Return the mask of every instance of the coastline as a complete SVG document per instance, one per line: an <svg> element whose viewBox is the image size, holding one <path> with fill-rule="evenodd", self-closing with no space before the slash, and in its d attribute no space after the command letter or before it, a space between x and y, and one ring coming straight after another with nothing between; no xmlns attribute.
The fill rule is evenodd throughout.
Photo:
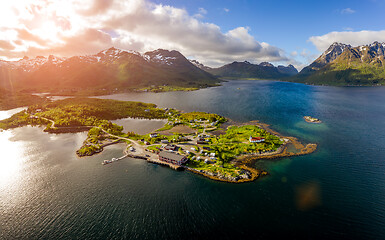
<svg viewBox="0 0 385 240"><path fill-rule="evenodd" d="M276 131L270 128L270 125L260 122L256 120L248 122L242 123L235 122L229 118L225 124L226 129L231 126L255 125L268 132L279 137L285 141L276 151L256 154L245 155L241 155L232 160L231 163L245 171L247 177L237 179L235 178L231 179L215 173L199 170L186 166L180 166L185 170L205 177L212 180L217 181L231 183L245 183L254 181L259 178L269 174L266 170L254 168L253 165L256 161L264 159L274 159L304 155L312 153L317 150L317 144L311 143L305 145L299 142L297 138L284 136ZM91 156L103 152L104 147L117 143L121 143L123 139L121 138L111 142L102 144L99 149L96 150L89 154L80 155L77 151L79 157ZM136 145L136 148L141 148L140 152L145 152L146 145L140 145L137 141L130 139L126 139L128 140ZM132 156L136 156L142 158L146 158L149 163L157 164L157 161L153 161L149 158L142 156L132 154ZM297 152L293 152L288 150L289 145L293 145ZM171 168L177 170L171 166L168 166ZM126 149L128 147L129 143L125 148Z"/></svg>
<svg viewBox="0 0 385 240"><path fill-rule="evenodd" d="M224 168L224 162L216 164L216 161L204 164L211 164L203 167L194 164L181 166L183 168L189 171L206 177L213 180L231 183L237 183L250 182L255 180L262 176L268 175L267 171L255 168L253 165L257 160L264 159L274 159L309 154L313 152L317 149L317 144L310 143L305 146L294 137L286 137L276 131L272 130L268 124L262 123L256 120L242 123L233 121L232 119L221 117L226 120L218 127L214 130L210 132L208 136L218 136L226 133L230 126L235 126L240 127L253 125L265 131L276 138L280 140L280 144L273 149L262 149L258 151L245 151L239 155L232 155L226 163L228 166ZM89 136L85 139L81 148L75 152L80 157L91 156L102 152L105 147L116 143L123 142L127 143L126 149L130 145L137 149L136 154L129 154L133 157L137 157L145 159L149 162L158 163L157 158L159 157L155 153L150 156L146 153L149 144L144 144L136 139L132 139L128 136L119 136L108 132L101 127L93 127L103 131L102 138L97 138ZM30 115L28 119L40 119L48 123L43 131L57 134L61 133L80 132L90 130L93 126L70 126L68 127L56 126L54 121L47 118L34 115ZM190 132L188 132L194 136L186 141L197 141L195 144L199 144L197 139L200 136ZM187 154L186 157L189 156L189 151L183 152L182 146L179 146L182 150L181 154ZM204 130L209 130L211 126L207 129L207 123L203 123ZM289 151L290 145L294 146L295 150ZM230 172L226 172L229 168ZM227 170L220 170L222 168Z"/></svg>
<svg viewBox="0 0 385 240"><path fill-rule="evenodd" d="M228 126L225 128L235 125L235 126L250 125L255 125L266 131L279 137L288 140L279 148L274 152L258 154L259 155L242 155L235 158L232 162L238 167L247 171L251 173L251 178L247 179L241 179L237 181L232 181L215 176L202 172L196 170L191 172L201 175L213 180L218 181L232 183L239 183L250 182L254 181L260 177L266 176L270 174L262 169L257 169L252 166L257 160L268 159L275 159L287 157L291 157L305 155L313 153L317 148L317 144L310 143L305 146L294 137L287 137L270 128L269 124L262 123L257 120L249 121L251 122L239 123L235 122L231 119L227 119ZM299 152L296 153L288 151L288 147L291 143Z"/></svg>

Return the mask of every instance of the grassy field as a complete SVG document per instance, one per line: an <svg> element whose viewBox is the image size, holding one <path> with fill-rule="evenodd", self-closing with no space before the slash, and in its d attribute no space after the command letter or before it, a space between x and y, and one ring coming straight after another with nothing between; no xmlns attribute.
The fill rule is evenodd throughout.
<svg viewBox="0 0 385 240"><path fill-rule="evenodd" d="M30 106L27 111L21 114L17 114L6 120L0 121L0 127L4 129L31 124L46 124L42 120L30 118L31 115L46 118L54 121L56 127L81 126L91 126L108 125L110 120L129 117L152 119L166 118L165 111L161 109L157 108L155 104L150 104L138 102L121 101L101 99L85 98L71 98L50 103L40 104Z"/></svg>
<svg viewBox="0 0 385 240"><path fill-rule="evenodd" d="M217 165L213 164L207 164L202 161L193 160L189 160L189 162L185 165L191 168L193 168L199 171L201 170L224 175L228 175L234 177L238 176L240 173L241 169L237 167L230 163L224 163L221 167Z"/></svg>

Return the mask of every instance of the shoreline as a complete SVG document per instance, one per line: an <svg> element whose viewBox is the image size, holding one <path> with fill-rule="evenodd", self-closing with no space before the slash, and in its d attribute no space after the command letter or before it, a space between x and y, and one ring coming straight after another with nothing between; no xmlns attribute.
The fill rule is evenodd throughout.
<svg viewBox="0 0 385 240"><path fill-rule="evenodd" d="M230 173L215 168L224 168L220 165L215 165L214 168L199 167L195 168L194 164L190 167L185 165L180 166L189 171L206 177L213 180L231 183L237 183L250 182L255 180L262 176L268 175L268 172L262 169L258 169L253 166L256 160L265 159L274 159L286 157L298 156L313 153L317 148L317 144L310 143L305 146L294 137L287 137L270 128L270 125L255 120L247 122L236 122L229 118L221 117L226 121L209 134L209 136L218 136L226 133L230 126L242 127L241 126L253 125L280 139L280 145L272 149L264 149L259 151L255 151L244 152L238 156L233 154L226 163L231 164ZM109 133L100 127L95 127L100 129L104 134L104 140L92 138L89 136L85 139L81 148L76 151L77 157L82 157L91 156L103 152L104 148L110 145L126 141L126 145L132 145L137 150L136 154L130 154L131 156L145 159L149 162L158 163L156 155L147 156L147 146L137 140L130 139L128 135L123 137ZM47 122L44 132L54 133L55 134L81 132L88 131L93 126L55 126L55 122L48 118L32 115L28 118L39 118ZM289 151L291 144L295 148ZM196 140L196 136L193 134L193 140ZM204 124L205 131L207 126ZM188 156L188 151L186 151Z"/></svg>
<svg viewBox="0 0 385 240"><path fill-rule="evenodd" d="M219 175L216 173L202 171L186 166L182 166L180 167L192 173L200 175L212 180L217 181L231 183L241 183L252 182L259 178L270 174L265 170L255 168L253 165L256 161L264 159L274 159L304 155L312 153L317 150L317 144L311 143L305 145L298 141L298 139L294 137L287 137L270 128L270 125L255 120L243 123L236 122L230 119L227 119L226 129L231 126L255 125L268 132L279 137L285 141L276 151L258 154L242 155L236 157L230 162L246 172L247 178L233 179ZM76 154L80 157L91 156L103 152L104 147L117 143L124 143L123 139L120 137L113 142L102 144L100 149L91 153L88 155L82 155ZM131 139L127 139L143 152L145 152L146 145L141 145L136 141ZM157 161L141 156L132 154L132 157L146 158L148 163L158 164ZM290 145L294 146L297 152L287 151ZM129 144L124 148L126 149ZM169 166L170 168L175 169Z"/></svg>
<svg viewBox="0 0 385 240"><path fill-rule="evenodd" d="M298 156L310 154L316 151L318 145L314 143L310 143L305 146L294 137L287 137L270 128L269 124L259 122L258 120L253 120L248 122L242 123L236 122L232 120L227 118L227 123L229 124L226 129L231 126L255 125L266 131L279 137L288 140L288 141L284 143L274 152L267 153L263 153L258 155L242 155L235 158L232 162L238 167L247 171L251 173L251 179L241 179L237 181L231 181L226 179L222 179L216 176L213 176L206 173L202 172L196 170L191 172L201 175L213 180L218 181L232 183L239 183L250 182L254 181L260 177L266 176L270 174L267 171L250 166L258 160L267 159L273 159ZM294 146L298 152L296 153L287 151L290 144Z"/></svg>

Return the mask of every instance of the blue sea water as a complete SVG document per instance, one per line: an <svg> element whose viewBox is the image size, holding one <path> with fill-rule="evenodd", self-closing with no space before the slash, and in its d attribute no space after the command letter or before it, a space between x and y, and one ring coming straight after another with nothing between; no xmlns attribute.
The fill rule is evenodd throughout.
<svg viewBox="0 0 385 240"><path fill-rule="evenodd" d="M318 150L310 155L274 160L258 161L256 165L269 171L270 175L251 183L231 184L216 182L188 172L180 172L134 159L127 159L105 166L100 164L103 160L121 156L123 146L115 145L108 148L102 153L88 158L77 158L75 151L86 137L86 133L52 135L42 132L42 128L26 127L0 133L1 152L0 171L0 239L234 239L239 238L272 239L279 237L305 239L385 239L385 87L328 87L269 81L229 81L218 87L189 92L147 93L131 93L106 96L101 98L139 101L155 103L161 107L173 107L186 111L205 111L217 113L240 122L255 120L270 124L273 129L285 135L296 137L305 143L318 143ZM309 124L302 119L305 114L322 119L323 124Z"/></svg>

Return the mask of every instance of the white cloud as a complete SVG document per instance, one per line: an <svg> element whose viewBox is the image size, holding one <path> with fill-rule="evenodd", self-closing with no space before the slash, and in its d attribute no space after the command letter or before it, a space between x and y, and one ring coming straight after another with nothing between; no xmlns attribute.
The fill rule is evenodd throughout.
<svg viewBox="0 0 385 240"><path fill-rule="evenodd" d="M385 42L385 30L377 31L369 31L363 30L365 31L360 31L354 32L350 31L338 32L331 32L321 36L313 36L309 38L309 41L313 43L320 52L325 51L332 43L337 42L348 44L355 46L364 45L369 44L375 42L373 41Z"/></svg>
<svg viewBox="0 0 385 240"><path fill-rule="evenodd" d="M198 11L198 13L205 15L208 13L206 9L202 8L199 8Z"/></svg>
<svg viewBox="0 0 385 240"><path fill-rule="evenodd" d="M113 45L122 49L130 50L145 51L161 48L180 50L185 56L190 56L206 64L216 66L233 61L242 61L247 60L251 62L269 61L274 62L290 62L283 50L263 42L259 42L251 35L249 27L239 27L223 33L218 25L201 21L183 9L161 4L155 4L146 0L68 0L64 1L46 0L37 0L32 3L28 0L17 0L18 5L7 2L5 9L0 10L0 24L0 56L7 58L51 54L66 56L85 54L93 54ZM207 10L199 8L197 13L202 15L207 14ZM1 14L10 13L7 20L2 19Z"/></svg>
<svg viewBox="0 0 385 240"><path fill-rule="evenodd" d="M356 11L350 8L346 8L341 10L341 14L352 14L356 12Z"/></svg>
<svg viewBox="0 0 385 240"><path fill-rule="evenodd" d="M227 8L223 8L223 10L227 13L231 10Z"/></svg>
<svg viewBox="0 0 385 240"><path fill-rule="evenodd" d="M198 13L194 14L194 17L199 19L203 19L207 13L208 13L206 9L202 8L199 8L198 11Z"/></svg>

